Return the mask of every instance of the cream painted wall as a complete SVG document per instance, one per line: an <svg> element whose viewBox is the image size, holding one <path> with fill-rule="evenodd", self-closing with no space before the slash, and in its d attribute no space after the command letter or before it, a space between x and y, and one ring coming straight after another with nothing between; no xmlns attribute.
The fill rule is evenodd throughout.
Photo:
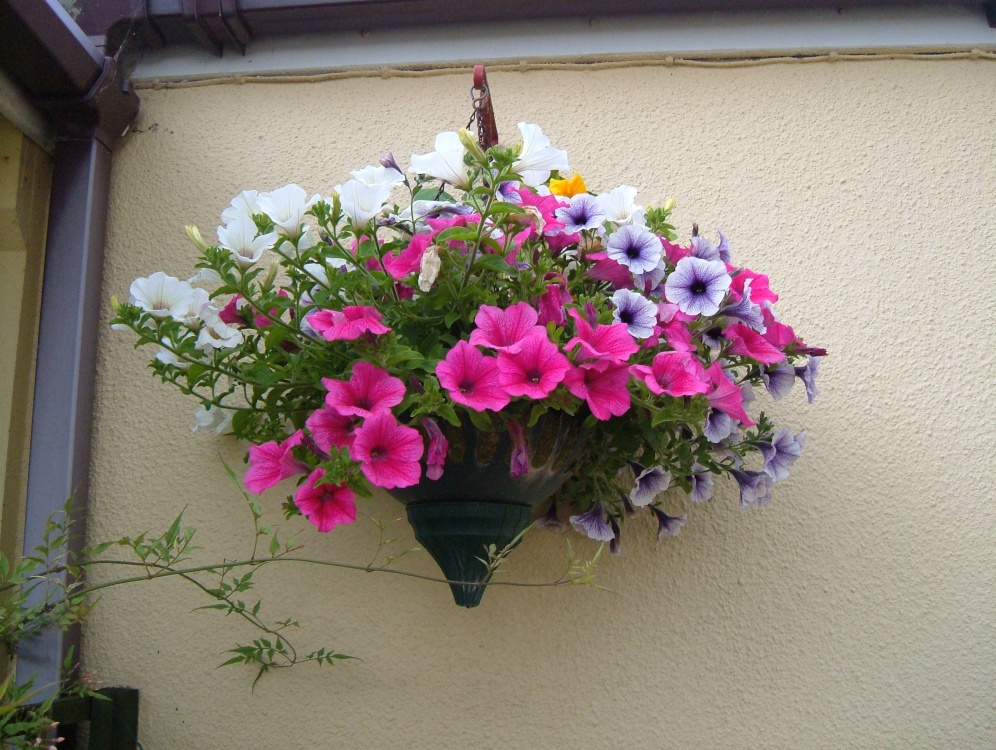
<svg viewBox="0 0 996 750"><path fill-rule="evenodd" d="M395 577L288 567L265 576L265 607L300 617L305 646L331 645L364 660L267 676L251 694L246 672L211 669L243 629L191 608L204 601L170 582L107 592L86 633L85 663L108 682L142 689L141 739L146 748L647 748L988 748L996 747L994 561L996 538L996 450L992 287L996 280L996 67L990 61L839 63L723 70L639 68L583 73L508 73L491 75L500 132L511 137L519 119L539 123L596 191L633 183L647 203L678 196L677 221L685 236L692 221L728 232L736 259L770 275L782 315L811 341L828 347L817 404L809 408L799 387L772 411L782 423L810 431L806 452L767 510L740 513L730 483L705 507L688 507L689 521L679 538L657 545L648 522L626 527L623 556L604 560L600 581L615 593L589 589L490 589L478 610L457 609L445 587ZM434 133L467 122L469 75L145 91L139 128L115 157L104 297L125 296L131 279L158 270L189 276L194 256L182 224L196 222L209 234L230 197L245 188L273 189L290 181L323 193L389 148L402 159L430 150ZM101 337L93 469L91 534L99 539L165 526L184 505L202 543L217 555L237 555L249 538L242 507L218 460L238 461L241 449L212 434L190 434L194 405L150 377L127 335L105 331ZM564 557L562 536L535 534L513 555L511 576L528 581L556 577ZM314 556L365 562L377 539L372 525L360 523L325 537L302 535ZM362 508L368 514L400 510L382 496ZM431 560L418 558L409 569L432 573ZM276 522L280 495L266 500Z"/></svg>

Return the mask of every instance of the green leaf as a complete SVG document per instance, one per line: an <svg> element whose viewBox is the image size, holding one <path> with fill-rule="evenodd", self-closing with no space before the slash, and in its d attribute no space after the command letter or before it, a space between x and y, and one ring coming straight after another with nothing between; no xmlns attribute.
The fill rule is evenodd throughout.
<svg viewBox="0 0 996 750"><path fill-rule="evenodd" d="M472 423L480 430L487 432L493 431L494 427L490 417L487 413L469 409L464 412L469 416Z"/></svg>

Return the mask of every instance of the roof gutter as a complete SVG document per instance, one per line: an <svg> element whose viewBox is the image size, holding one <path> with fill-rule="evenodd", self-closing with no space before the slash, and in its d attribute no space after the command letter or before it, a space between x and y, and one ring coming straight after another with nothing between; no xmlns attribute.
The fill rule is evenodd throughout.
<svg viewBox="0 0 996 750"><path fill-rule="evenodd" d="M934 5L959 5L985 9L990 27L996 27L996 1L945 0L614 0L610 3L603 0L491 0L483 3L459 2L448 0L106 0L81 9L80 26L111 54L117 51L130 36L140 47L151 48L195 42L220 57L227 47L243 54L251 41L275 37L343 31L357 31L502 21L523 21L557 18L588 18L649 13L667 13L845 9L863 7L913 8Z"/></svg>
<svg viewBox="0 0 996 750"><path fill-rule="evenodd" d="M27 554L43 541L48 516L61 510L70 496L75 525L69 551L78 551L85 539L91 428L104 249L112 151L138 113L139 100L119 70L116 60L101 53L56 0L0 0L0 67L23 87L25 98L50 119L56 131L39 330L25 514L24 550ZM34 676L37 686L58 686L63 662L71 647L78 660L81 633L78 626L67 632L49 632L22 644L18 653L17 678L20 683Z"/></svg>

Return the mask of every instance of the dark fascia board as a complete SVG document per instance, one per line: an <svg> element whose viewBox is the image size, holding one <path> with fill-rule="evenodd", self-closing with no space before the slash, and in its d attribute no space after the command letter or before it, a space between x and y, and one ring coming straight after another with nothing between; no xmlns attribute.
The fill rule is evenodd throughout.
<svg viewBox="0 0 996 750"><path fill-rule="evenodd" d="M38 0L0 0L0 63L25 89L33 97L79 96L88 92L103 71L103 56L59 4Z"/></svg>
<svg viewBox="0 0 996 750"><path fill-rule="evenodd" d="M130 34L140 46L159 47L168 44L198 42L219 56L227 45L242 53L250 40L308 33L515 20L591 17L644 13L836 9L871 6L909 8L937 5L954 5L985 7L991 22L996 12L996 2L928 0L489 0L485 2L458 2L454 0L137 0L91 0L84 4L80 24L86 32L113 53Z"/></svg>

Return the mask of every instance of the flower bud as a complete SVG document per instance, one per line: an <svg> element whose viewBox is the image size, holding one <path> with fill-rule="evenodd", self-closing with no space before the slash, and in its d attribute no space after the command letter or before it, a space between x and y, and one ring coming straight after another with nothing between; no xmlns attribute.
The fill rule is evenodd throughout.
<svg viewBox="0 0 996 750"><path fill-rule="evenodd" d="M675 209L676 205L676 199L672 196L668 196L665 201L662 207L663 210L669 213Z"/></svg>
<svg viewBox="0 0 996 750"><path fill-rule="evenodd" d="M400 173L405 174L398 164L392 152L384 152L381 156L379 162L383 167L396 170Z"/></svg>
<svg viewBox="0 0 996 750"><path fill-rule="evenodd" d="M186 225L185 228L187 235L189 238L202 253L209 247L203 238L197 226L195 225Z"/></svg>
<svg viewBox="0 0 996 750"><path fill-rule="evenodd" d="M469 130L463 128L457 131L460 142L471 154L476 162L483 163L486 159L485 155L480 145Z"/></svg>

